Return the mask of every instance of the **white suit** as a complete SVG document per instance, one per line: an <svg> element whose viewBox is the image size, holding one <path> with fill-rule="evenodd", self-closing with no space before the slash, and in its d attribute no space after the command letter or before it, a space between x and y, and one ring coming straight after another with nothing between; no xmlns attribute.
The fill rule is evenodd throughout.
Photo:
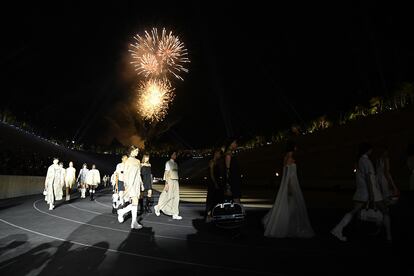
<svg viewBox="0 0 414 276"><path fill-rule="evenodd" d="M99 171L96 169L92 169L87 173L86 178L86 184L90 186L98 186L100 184L101 180Z"/></svg>

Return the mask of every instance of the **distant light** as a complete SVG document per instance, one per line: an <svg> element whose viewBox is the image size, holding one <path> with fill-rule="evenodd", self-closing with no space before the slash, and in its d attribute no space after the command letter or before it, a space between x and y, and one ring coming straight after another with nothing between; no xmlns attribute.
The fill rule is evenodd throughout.
<svg viewBox="0 0 414 276"><path fill-rule="evenodd" d="M353 171L355 174L357 170L355 169Z"/></svg>
<svg viewBox="0 0 414 276"><path fill-rule="evenodd" d="M204 180L208 179L206 178L208 177L204 177Z"/></svg>
<svg viewBox="0 0 414 276"><path fill-rule="evenodd" d="M279 175L279 173L277 171L275 175L278 177Z"/></svg>
<svg viewBox="0 0 414 276"><path fill-rule="evenodd" d="M186 179L187 180L189 180L188 176Z"/></svg>
<svg viewBox="0 0 414 276"><path fill-rule="evenodd" d="M76 141L72 140L72 144L76 143L74 142Z"/></svg>
<svg viewBox="0 0 414 276"><path fill-rule="evenodd" d="M241 174L241 178L243 178L243 174Z"/></svg>

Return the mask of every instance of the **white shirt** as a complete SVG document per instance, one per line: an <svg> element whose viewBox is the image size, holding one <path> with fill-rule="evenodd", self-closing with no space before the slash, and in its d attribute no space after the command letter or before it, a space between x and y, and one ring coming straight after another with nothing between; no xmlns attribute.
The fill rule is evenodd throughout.
<svg viewBox="0 0 414 276"><path fill-rule="evenodd" d="M374 167L371 161L367 155L365 153L360 159L358 164L358 168L359 172L362 176L367 177L370 175L375 175L375 172Z"/></svg>
<svg viewBox="0 0 414 276"><path fill-rule="evenodd" d="M124 183L124 179L125 167L124 163L118 163L116 167L116 171L115 171L118 175L118 181L123 181Z"/></svg>
<svg viewBox="0 0 414 276"><path fill-rule="evenodd" d="M170 160L166 162L165 169L165 176L168 171L169 175L169 178L172 179L177 180L179 179L178 172L178 166L176 162L174 160L170 159ZM165 177L164 175L164 180L166 180Z"/></svg>

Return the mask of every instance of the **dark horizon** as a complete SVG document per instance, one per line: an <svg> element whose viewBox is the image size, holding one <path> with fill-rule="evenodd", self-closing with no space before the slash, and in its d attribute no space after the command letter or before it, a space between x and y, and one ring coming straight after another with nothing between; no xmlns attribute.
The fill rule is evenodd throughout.
<svg viewBox="0 0 414 276"><path fill-rule="evenodd" d="M101 4L74 3L10 5L4 8L1 21L3 37L1 61L4 68L0 109L8 108L21 120L27 122L48 135L86 143L106 144L115 137L123 143L140 140L146 130L134 116L129 100L136 83L133 70L129 63L128 45L134 34L155 27L166 27L178 34L188 49L191 62L184 82L176 81L176 96L165 122L166 126L155 132L159 142L171 141L189 148L216 144L231 135L249 136L259 134L268 134L288 128L292 124L301 124L322 115L333 115L350 110L355 104L365 104L374 96L388 97L402 82L413 82L414 41L411 35L411 24L406 7L390 4L384 6L372 3L364 4L287 6L264 4L259 7L242 4L163 4L136 3L132 2Z"/></svg>

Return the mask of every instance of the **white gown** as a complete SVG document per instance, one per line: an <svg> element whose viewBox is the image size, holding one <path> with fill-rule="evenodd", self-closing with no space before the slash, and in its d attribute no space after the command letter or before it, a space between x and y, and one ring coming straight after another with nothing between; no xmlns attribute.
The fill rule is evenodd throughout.
<svg viewBox="0 0 414 276"><path fill-rule="evenodd" d="M297 177L296 164L292 164L284 167L282 179L276 199L274 204L268 213L263 219L265 229L264 236L269 237L283 238L287 237L309 238L314 236L314 232L309 221L307 210Z"/></svg>

